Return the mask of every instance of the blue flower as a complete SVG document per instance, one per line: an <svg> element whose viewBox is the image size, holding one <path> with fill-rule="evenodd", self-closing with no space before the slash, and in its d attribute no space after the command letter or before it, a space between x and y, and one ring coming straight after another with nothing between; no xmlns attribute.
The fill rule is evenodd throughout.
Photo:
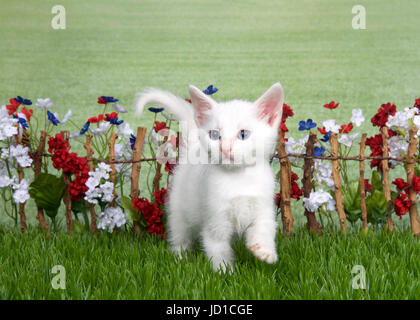
<svg viewBox="0 0 420 320"><path fill-rule="evenodd" d="M121 120L118 120L118 118L106 118L105 120L111 123L111 124L118 125L122 124L125 121Z"/></svg>
<svg viewBox="0 0 420 320"><path fill-rule="evenodd" d="M151 107L149 108L148 109L148 110L154 113L159 113L163 111L165 109L163 108L157 108Z"/></svg>
<svg viewBox="0 0 420 320"><path fill-rule="evenodd" d="M331 131L327 131L329 132L321 139L320 140L324 142L328 142L331 137Z"/></svg>
<svg viewBox="0 0 420 320"><path fill-rule="evenodd" d="M208 89L203 90L203 94L204 93L208 95L211 95L217 92L218 90L218 88L214 88L213 85L210 85L206 88Z"/></svg>
<svg viewBox="0 0 420 320"><path fill-rule="evenodd" d="M88 122L86 122L82 129L81 128L80 135L86 134L85 133L88 131L90 124L89 120Z"/></svg>
<svg viewBox="0 0 420 320"><path fill-rule="evenodd" d="M32 105L32 101L28 99L25 99L20 96L16 96L18 97L14 98L15 101L21 104L28 105Z"/></svg>
<svg viewBox="0 0 420 320"><path fill-rule="evenodd" d="M136 135L135 137L132 133L130 136L130 141L131 149L134 150L134 146L136 141Z"/></svg>
<svg viewBox="0 0 420 320"><path fill-rule="evenodd" d="M299 130L301 131L305 130L309 130L315 127L316 127L317 124L313 122L313 120L312 119L308 119L306 122L302 120L302 121L299 122Z"/></svg>
<svg viewBox="0 0 420 320"><path fill-rule="evenodd" d="M105 102L110 103L114 103L118 101L118 99L113 98L115 97L102 96L101 97Z"/></svg>
<svg viewBox="0 0 420 320"><path fill-rule="evenodd" d="M53 124L53 125L57 126L60 122L55 116L55 115L48 110L47 111L48 120L52 122Z"/></svg>
<svg viewBox="0 0 420 320"><path fill-rule="evenodd" d="M313 154L313 156L317 156L321 157L324 156L325 149L321 147L315 147Z"/></svg>
<svg viewBox="0 0 420 320"><path fill-rule="evenodd" d="M18 123L24 128L25 128L25 129L29 127L29 126L25 118L23 118L19 117L14 114L13 113L13 118L18 119Z"/></svg>

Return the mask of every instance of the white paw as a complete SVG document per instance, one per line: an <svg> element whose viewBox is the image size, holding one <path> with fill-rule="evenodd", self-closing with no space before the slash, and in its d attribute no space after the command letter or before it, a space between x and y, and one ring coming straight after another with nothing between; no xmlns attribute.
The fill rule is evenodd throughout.
<svg viewBox="0 0 420 320"><path fill-rule="evenodd" d="M266 263L272 264L273 263L277 262L278 258L277 254L275 250L271 250L257 243L249 247L249 249L256 258Z"/></svg>

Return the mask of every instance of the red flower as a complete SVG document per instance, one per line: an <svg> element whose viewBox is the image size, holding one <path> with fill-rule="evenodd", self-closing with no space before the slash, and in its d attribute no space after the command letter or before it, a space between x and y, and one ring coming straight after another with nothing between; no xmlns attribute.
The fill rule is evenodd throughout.
<svg viewBox="0 0 420 320"><path fill-rule="evenodd" d="M162 216L163 212L158 208L157 204L148 201L146 198L142 197L143 198L134 198L132 201L134 210L139 210L142 216L146 221L147 226L146 232L157 235L164 239L165 233L164 227L162 223Z"/></svg>
<svg viewBox="0 0 420 320"><path fill-rule="evenodd" d="M396 185L397 190L399 191L403 191L410 185L403 180L404 179L398 178L396 179L392 182L392 184Z"/></svg>
<svg viewBox="0 0 420 320"><path fill-rule="evenodd" d="M9 101L11 103L10 105L6 105L7 110L8 108L9 114L10 115L11 115L16 112L18 108L20 105L21 104L14 99L15 98L10 98Z"/></svg>
<svg viewBox="0 0 420 320"><path fill-rule="evenodd" d="M413 177L412 185L413 189L416 193L420 192L420 178L415 175Z"/></svg>
<svg viewBox="0 0 420 320"><path fill-rule="evenodd" d="M415 99L415 102L413 106L414 107L420 110L420 98L416 98L418 99Z"/></svg>
<svg viewBox="0 0 420 320"><path fill-rule="evenodd" d="M282 122L284 122L286 121L288 117L293 117L294 115L292 108L288 105L287 104L283 104L282 118Z"/></svg>
<svg viewBox="0 0 420 320"><path fill-rule="evenodd" d="M277 207L280 207L281 203L281 195L280 193L276 193L275 196L275 202Z"/></svg>
<svg viewBox="0 0 420 320"><path fill-rule="evenodd" d="M116 119L118 116L119 115L115 112L110 113L112 114L106 114L106 118L107 120L110 119Z"/></svg>
<svg viewBox="0 0 420 320"><path fill-rule="evenodd" d="M402 216L406 214L409 210L411 205L411 202L409 198L408 200L408 194L406 193L400 193L397 198L398 199L393 200L394 208L396 215L398 215L402 220Z"/></svg>
<svg viewBox="0 0 420 320"><path fill-rule="evenodd" d="M371 119L373 126L383 127L386 123L388 120L389 115L390 115L394 116L396 112L396 105L394 104L389 103L385 104L382 104L378 111Z"/></svg>
<svg viewBox="0 0 420 320"><path fill-rule="evenodd" d="M98 97L97 103L100 104L106 104L109 103L102 98L102 97Z"/></svg>
<svg viewBox="0 0 420 320"><path fill-rule="evenodd" d="M157 205L158 206L159 206L163 205L166 201L167 194L167 190L165 188L161 188L161 190L155 191L154 194L155 201Z"/></svg>
<svg viewBox="0 0 420 320"><path fill-rule="evenodd" d="M286 122L282 122L280 125L280 128L283 133L287 132L289 131L285 123Z"/></svg>
<svg viewBox="0 0 420 320"><path fill-rule="evenodd" d="M92 123L91 124L95 123L99 123L100 122L104 119L104 116L105 115L101 114L96 117L90 117L88 120L88 122Z"/></svg>
<svg viewBox="0 0 420 320"><path fill-rule="evenodd" d="M190 102L188 103L192 103L191 99L186 98L185 101Z"/></svg>
<svg viewBox="0 0 420 320"><path fill-rule="evenodd" d="M291 107L286 104L283 104L283 110L282 117L280 125L280 132L283 138L285 137L285 132L287 132L289 131L285 123L288 117L290 117L294 116L293 109L292 111Z"/></svg>
<svg viewBox="0 0 420 320"><path fill-rule="evenodd" d="M329 102L328 104L324 104L324 107L329 109L332 110L338 107L339 105L339 103L336 103L333 101Z"/></svg>
<svg viewBox="0 0 420 320"><path fill-rule="evenodd" d="M368 179L364 179L365 190L367 191L371 191L372 189L372 187L370 183L369 185L369 181Z"/></svg>
<svg viewBox="0 0 420 320"><path fill-rule="evenodd" d="M25 116L28 122L29 122L31 117L33 113L33 109L31 109L27 110L26 107L23 107L21 110L21 111Z"/></svg>
<svg viewBox="0 0 420 320"><path fill-rule="evenodd" d="M347 125L341 125L341 129L339 129L339 133L343 133L346 134L350 132L353 128L353 124L351 122Z"/></svg>
<svg viewBox="0 0 420 320"><path fill-rule="evenodd" d="M161 122L155 121L155 126L153 128L156 132L160 132L158 131L165 129L169 129L166 127L166 123L165 122Z"/></svg>
<svg viewBox="0 0 420 320"><path fill-rule="evenodd" d="M299 178L298 175L293 172L292 171L291 178L291 197L296 200L299 201L301 196L303 195L302 190L301 190L296 182Z"/></svg>
<svg viewBox="0 0 420 320"><path fill-rule="evenodd" d="M165 165L165 171L168 172L169 175L172 175L173 173L174 167L175 169L176 164L172 164L168 162L166 162Z"/></svg>
<svg viewBox="0 0 420 320"><path fill-rule="evenodd" d="M156 235L163 239L165 238L165 232L163 224L154 224L150 226L146 229L147 232L151 234Z"/></svg>
<svg viewBox="0 0 420 320"><path fill-rule="evenodd" d="M323 135L329 134L328 133L325 128L326 127L321 128L317 127L318 131Z"/></svg>
<svg viewBox="0 0 420 320"><path fill-rule="evenodd" d="M69 185L69 192L71 196L71 200L80 201L84 195L88 188L85 184L89 177L89 171L86 158L78 157L77 153L69 153L69 143L64 138L63 134L56 134L56 136L49 139L48 143L49 147L48 151L53 154L52 159L53 165L57 170L61 170L68 174L73 174L75 178Z"/></svg>
<svg viewBox="0 0 420 320"><path fill-rule="evenodd" d="M366 139L366 145L370 147L371 151L370 157L371 156L381 156L382 154L382 142L383 144L382 135L378 134L374 136ZM382 169L382 165L381 160L377 159L372 159L371 162L370 167L372 168L376 167L380 172Z"/></svg>

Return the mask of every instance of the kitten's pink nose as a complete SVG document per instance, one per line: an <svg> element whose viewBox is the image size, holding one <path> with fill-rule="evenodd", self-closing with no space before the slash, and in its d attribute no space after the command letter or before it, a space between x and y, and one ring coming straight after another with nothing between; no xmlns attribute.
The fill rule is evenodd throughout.
<svg viewBox="0 0 420 320"><path fill-rule="evenodd" d="M223 142L220 146L220 150L227 158L228 156L228 158L232 156L232 144L229 143L225 144L227 143L223 144Z"/></svg>

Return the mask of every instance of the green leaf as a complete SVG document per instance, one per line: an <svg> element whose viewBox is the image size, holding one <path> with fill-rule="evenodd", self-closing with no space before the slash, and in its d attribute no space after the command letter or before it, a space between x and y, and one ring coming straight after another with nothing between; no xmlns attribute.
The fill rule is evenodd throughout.
<svg viewBox="0 0 420 320"><path fill-rule="evenodd" d="M380 175L377 171L373 171L372 174L371 182L372 188L372 193L376 190L383 192L383 187L382 180Z"/></svg>
<svg viewBox="0 0 420 320"><path fill-rule="evenodd" d="M130 212L131 217L133 221L137 221L137 223L140 219L139 211L134 209L133 206L132 200L128 197L126 196L122 196L121 201L121 205L122 207Z"/></svg>
<svg viewBox="0 0 420 320"><path fill-rule="evenodd" d="M360 195L360 186L358 180L354 180L349 182L350 183L342 188L342 192L344 205L344 209L348 220L353 223L357 221L357 220L361 218Z"/></svg>
<svg viewBox="0 0 420 320"><path fill-rule="evenodd" d="M382 224L386 222L387 216L387 210L388 204L384 193L379 191L380 190L375 190L371 195L366 198L367 216L368 222L375 224Z"/></svg>
<svg viewBox="0 0 420 320"><path fill-rule="evenodd" d="M46 214L51 218L56 216L61 203L61 200L64 194L65 186L63 177L59 178L51 174L45 173L40 173L37 179L30 184L29 192L30 196L34 199L37 206L45 210Z"/></svg>
<svg viewBox="0 0 420 320"><path fill-rule="evenodd" d="M82 200L80 201L72 201L71 208L72 212L77 214L78 213L86 212L89 208L88 206L88 202L86 200Z"/></svg>

